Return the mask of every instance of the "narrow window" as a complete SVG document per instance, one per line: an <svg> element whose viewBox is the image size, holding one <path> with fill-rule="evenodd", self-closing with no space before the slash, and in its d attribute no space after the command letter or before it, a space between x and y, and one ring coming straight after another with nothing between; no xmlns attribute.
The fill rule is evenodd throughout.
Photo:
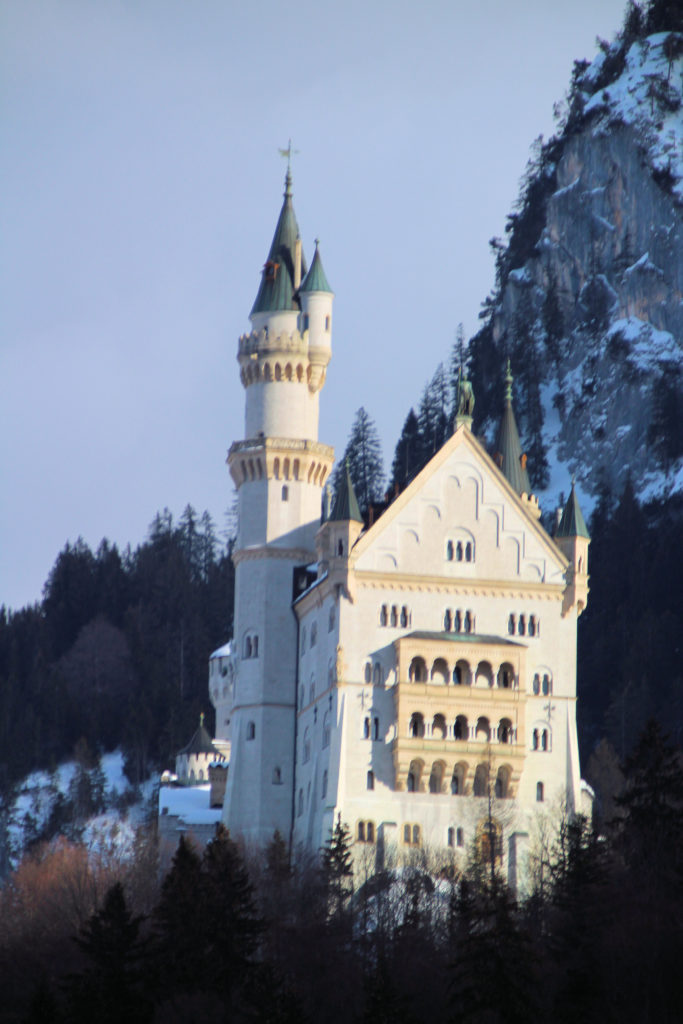
<svg viewBox="0 0 683 1024"><path fill-rule="evenodd" d="M464 847L464 830L460 826L457 830L456 838L458 847Z"/></svg>
<svg viewBox="0 0 683 1024"><path fill-rule="evenodd" d="M254 658L258 657L259 640L258 636L254 636L252 642L252 654Z"/></svg>
<svg viewBox="0 0 683 1024"><path fill-rule="evenodd" d="M516 630L516 623L514 614L510 614L508 622L508 635L514 635Z"/></svg>
<svg viewBox="0 0 683 1024"><path fill-rule="evenodd" d="M387 606L382 604L380 612L380 626L384 627L387 626L388 618Z"/></svg>
<svg viewBox="0 0 683 1024"><path fill-rule="evenodd" d="M544 802L544 787L543 782L538 782L536 789L536 798L537 802Z"/></svg>
<svg viewBox="0 0 683 1024"><path fill-rule="evenodd" d="M367 841L370 843L374 843L375 839L375 831L374 822L368 821L366 824L366 829Z"/></svg>
<svg viewBox="0 0 683 1024"><path fill-rule="evenodd" d="M538 729L534 729L532 737L532 750L538 750L539 744L539 736Z"/></svg>
<svg viewBox="0 0 683 1024"><path fill-rule="evenodd" d="M374 716L373 721L373 740L379 740L379 717Z"/></svg>
<svg viewBox="0 0 683 1024"><path fill-rule="evenodd" d="M370 662L366 662L365 667L364 677L366 683L370 683L372 679L372 666Z"/></svg>
<svg viewBox="0 0 683 1024"><path fill-rule="evenodd" d="M370 721L369 717L364 718L363 734L363 738L367 740L370 736Z"/></svg>
<svg viewBox="0 0 683 1024"><path fill-rule="evenodd" d="M337 549L337 553L339 557L343 557L344 553L344 548L343 541L340 539L338 542Z"/></svg>
<svg viewBox="0 0 683 1024"><path fill-rule="evenodd" d="M409 824L405 824L404 829L403 836L405 844L410 844L411 828Z"/></svg>
<svg viewBox="0 0 683 1024"><path fill-rule="evenodd" d="M330 330L330 317L329 315L325 317L325 330L328 331Z"/></svg>
<svg viewBox="0 0 683 1024"><path fill-rule="evenodd" d="M358 841L365 842L365 825L363 821L358 821Z"/></svg>
<svg viewBox="0 0 683 1024"><path fill-rule="evenodd" d="M413 825L412 834L412 841L414 845L419 845L420 841L420 825Z"/></svg>
<svg viewBox="0 0 683 1024"><path fill-rule="evenodd" d="M544 729L541 735L541 748L544 752L548 750L548 732Z"/></svg>
<svg viewBox="0 0 683 1024"><path fill-rule="evenodd" d="M251 721L247 723L246 740L250 741L255 739L255 722Z"/></svg>
<svg viewBox="0 0 683 1024"><path fill-rule="evenodd" d="M461 632L461 615L460 610L457 610L454 617L454 624L453 628L454 632L459 633Z"/></svg>
<svg viewBox="0 0 683 1024"><path fill-rule="evenodd" d="M456 561L462 562L463 558L463 547L462 542L458 541L456 548Z"/></svg>
<svg viewBox="0 0 683 1024"><path fill-rule="evenodd" d="M380 684L382 683L382 673L381 666L379 662L375 662L373 672L373 683Z"/></svg>
<svg viewBox="0 0 683 1024"><path fill-rule="evenodd" d="M335 626L336 618L335 610L335 606L333 605L329 608L328 621L328 632L332 632Z"/></svg>
<svg viewBox="0 0 683 1024"><path fill-rule="evenodd" d="M301 633L301 654L305 653L306 647L306 627L304 626Z"/></svg>
<svg viewBox="0 0 683 1024"><path fill-rule="evenodd" d="M326 798L327 794L328 784L328 771L324 769L322 777L322 798Z"/></svg>
<svg viewBox="0 0 683 1024"><path fill-rule="evenodd" d="M276 785L280 785L282 781L281 776L281 771L280 767L274 767L273 772L272 783Z"/></svg>
<svg viewBox="0 0 683 1024"><path fill-rule="evenodd" d="M530 615L529 620L528 635L532 637L536 635L536 621L534 615Z"/></svg>
<svg viewBox="0 0 683 1024"><path fill-rule="evenodd" d="M447 609L444 616L444 629L447 633L452 631L452 614L450 610L451 609Z"/></svg>
<svg viewBox="0 0 683 1024"><path fill-rule="evenodd" d="M522 613L519 618L518 629L518 635L525 635L526 629L526 622L525 617Z"/></svg>
<svg viewBox="0 0 683 1024"><path fill-rule="evenodd" d="M204 779L204 774L203 769L199 769L198 776L198 781L203 783Z"/></svg>
<svg viewBox="0 0 683 1024"><path fill-rule="evenodd" d="M447 551L446 556L448 561L453 561L454 555L454 548L453 541L449 540L447 544Z"/></svg>
<svg viewBox="0 0 683 1024"><path fill-rule="evenodd" d="M454 847L455 843L455 831L453 827L449 827L447 834L447 843L448 847Z"/></svg>
<svg viewBox="0 0 683 1024"><path fill-rule="evenodd" d="M400 624L402 628L406 628L408 625L408 611L407 606L402 606L401 613Z"/></svg>
<svg viewBox="0 0 683 1024"><path fill-rule="evenodd" d="M538 674L535 674L533 678L533 694L537 696L540 692L540 678Z"/></svg>
<svg viewBox="0 0 683 1024"><path fill-rule="evenodd" d="M398 611L396 606L392 606L391 611L391 626L395 628L398 624Z"/></svg>
<svg viewBox="0 0 683 1024"><path fill-rule="evenodd" d="M288 499L288 486L283 484L282 489L282 501L287 503Z"/></svg>
<svg viewBox="0 0 683 1024"><path fill-rule="evenodd" d="M407 779L407 792L415 792L415 777L413 773L409 772Z"/></svg>
<svg viewBox="0 0 683 1024"><path fill-rule="evenodd" d="M311 627L311 647L315 646L317 642L317 624L318 623L314 622Z"/></svg>
<svg viewBox="0 0 683 1024"><path fill-rule="evenodd" d="M252 654L252 646L251 637L247 636L245 639L244 648L244 655L245 659L251 658Z"/></svg>
<svg viewBox="0 0 683 1024"><path fill-rule="evenodd" d="M473 550L471 542L467 542L465 548L465 558L466 562L471 562L473 559Z"/></svg>
<svg viewBox="0 0 683 1024"><path fill-rule="evenodd" d="M374 790L374 773L371 769L367 772L366 785L367 790Z"/></svg>
<svg viewBox="0 0 683 1024"><path fill-rule="evenodd" d="M551 692L551 685L549 676L546 673L543 677L543 687L542 689L543 695L549 695Z"/></svg>

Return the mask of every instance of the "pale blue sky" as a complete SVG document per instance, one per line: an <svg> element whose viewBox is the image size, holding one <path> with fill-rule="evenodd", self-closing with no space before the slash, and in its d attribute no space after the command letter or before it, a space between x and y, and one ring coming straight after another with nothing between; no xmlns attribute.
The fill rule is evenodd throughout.
<svg viewBox="0 0 683 1024"><path fill-rule="evenodd" d="M208 508L221 526L232 492L224 458L231 441L243 437L243 398L235 357L238 336L245 330L281 202L284 165L276 150L294 139L294 203L308 260L319 235L325 269L336 295L332 362L321 400L321 439L342 451L355 409L363 403L379 425L388 469L403 419L440 360L447 358L459 320L473 334L481 302L494 285L488 238L502 233L534 137L553 133L552 107L565 94L574 59L594 57L596 35L611 38L622 22L623 0L445 2L386 0L341 3L210 0L0 0L0 126L1 224L0 602L15 608L39 598L47 573L67 539L140 541L157 509Z"/></svg>

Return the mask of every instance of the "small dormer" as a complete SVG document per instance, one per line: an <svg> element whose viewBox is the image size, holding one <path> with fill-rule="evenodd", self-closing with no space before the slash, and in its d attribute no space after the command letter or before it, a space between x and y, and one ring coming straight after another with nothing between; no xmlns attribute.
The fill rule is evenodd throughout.
<svg viewBox="0 0 683 1024"><path fill-rule="evenodd" d="M556 543L570 563L567 572L567 584L563 606L563 616L576 604L577 615L581 614L587 604L588 590L588 552L590 538L576 493L574 480L572 480L571 492L563 510L554 538Z"/></svg>

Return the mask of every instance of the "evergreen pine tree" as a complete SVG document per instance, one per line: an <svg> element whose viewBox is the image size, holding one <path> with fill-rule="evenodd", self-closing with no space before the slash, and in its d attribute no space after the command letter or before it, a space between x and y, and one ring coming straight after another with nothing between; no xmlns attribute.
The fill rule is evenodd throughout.
<svg viewBox="0 0 683 1024"><path fill-rule="evenodd" d="M377 429L374 422L362 406L357 412L352 426L348 442L342 458L338 461L331 480L332 486L336 493L347 464L361 514L365 515L371 504L382 500L384 492L384 473L381 446Z"/></svg>
<svg viewBox="0 0 683 1024"><path fill-rule="evenodd" d="M331 920L340 921L344 916L353 891L353 861L351 851L351 839L348 827L342 823L340 813L334 828L321 853L321 865L328 896L328 912Z"/></svg>

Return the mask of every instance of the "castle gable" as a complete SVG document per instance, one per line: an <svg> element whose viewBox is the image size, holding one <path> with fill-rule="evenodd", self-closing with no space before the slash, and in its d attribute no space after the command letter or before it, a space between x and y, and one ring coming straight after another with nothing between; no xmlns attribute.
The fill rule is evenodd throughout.
<svg viewBox="0 0 683 1024"><path fill-rule="evenodd" d="M383 515L359 540L354 550L354 566L357 572L374 572L449 578L562 584L567 561L468 429L461 426Z"/></svg>

